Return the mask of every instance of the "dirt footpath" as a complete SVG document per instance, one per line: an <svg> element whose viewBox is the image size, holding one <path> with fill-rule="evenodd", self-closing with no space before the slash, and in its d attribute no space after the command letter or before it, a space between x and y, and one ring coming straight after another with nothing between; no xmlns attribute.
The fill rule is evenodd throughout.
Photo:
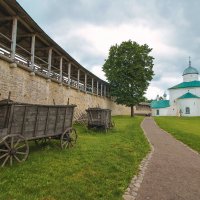
<svg viewBox="0 0 200 200"><path fill-rule="evenodd" d="M137 194L136 200L196 200L200 200L200 155L192 151L185 146L180 142L176 140L170 135L166 133L157 126L152 118L145 118L142 124L144 130L151 143L154 147L154 152L144 176L144 178L140 188Z"/></svg>

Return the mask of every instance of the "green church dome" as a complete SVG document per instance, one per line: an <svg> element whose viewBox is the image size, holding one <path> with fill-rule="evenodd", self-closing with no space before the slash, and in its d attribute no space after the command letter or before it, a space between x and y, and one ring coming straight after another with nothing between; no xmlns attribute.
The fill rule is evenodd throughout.
<svg viewBox="0 0 200 200"><path fill-rule="evenodd" d="M189 66L184 70L183 75L183 76L189 74L199 74L198 70L195 68L191 66L191 61L189 56Z"/></svg>
<svg viewBox="0 0 200 200"><path fill-rule="evenodd" d="M197 69L190 66L184 70L183 75L192 74L199 74L198 70Z"/></svg>

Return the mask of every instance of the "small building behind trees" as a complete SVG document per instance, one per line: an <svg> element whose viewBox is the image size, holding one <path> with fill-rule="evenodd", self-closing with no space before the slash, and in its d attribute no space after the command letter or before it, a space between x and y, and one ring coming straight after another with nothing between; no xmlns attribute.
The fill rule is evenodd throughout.
<svg viewBox="0 0 200 200"><path fill-rule="evenodd" d="M144 102L143 102L139 103L139 104L135 106L135 115L150 115L151 114L151 110L150 103Z"/></svg>

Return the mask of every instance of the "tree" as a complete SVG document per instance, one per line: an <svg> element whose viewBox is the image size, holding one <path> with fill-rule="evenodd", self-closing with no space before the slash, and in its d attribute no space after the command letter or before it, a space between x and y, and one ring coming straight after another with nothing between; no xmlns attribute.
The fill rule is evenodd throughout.
<svg viewBox="0 0 200 200"><path fill-rule="evenodd" d="M105 62L103 66L103 71L104 71L108 81L110 83L111 95L115 100L116 104L122 104L131 107L131 116L134 116L134 106L142 101L144 95L149 85L149 83L153 77L153 57L148 54L153 50L146 45L148 44L140 45L133 41L129 40L121 43L120 45L115 45L110 48L108 57Z"/></svg>

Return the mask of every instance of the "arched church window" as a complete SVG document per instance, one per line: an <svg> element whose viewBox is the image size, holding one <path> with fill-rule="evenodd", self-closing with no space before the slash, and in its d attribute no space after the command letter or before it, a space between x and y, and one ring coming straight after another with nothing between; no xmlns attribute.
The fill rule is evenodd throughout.
<svg viewBox="0 0 200 200"><path fill-rule="evenodd" d="M186 114L190 114L190 108L188 107L186 107Z"/></svg>

